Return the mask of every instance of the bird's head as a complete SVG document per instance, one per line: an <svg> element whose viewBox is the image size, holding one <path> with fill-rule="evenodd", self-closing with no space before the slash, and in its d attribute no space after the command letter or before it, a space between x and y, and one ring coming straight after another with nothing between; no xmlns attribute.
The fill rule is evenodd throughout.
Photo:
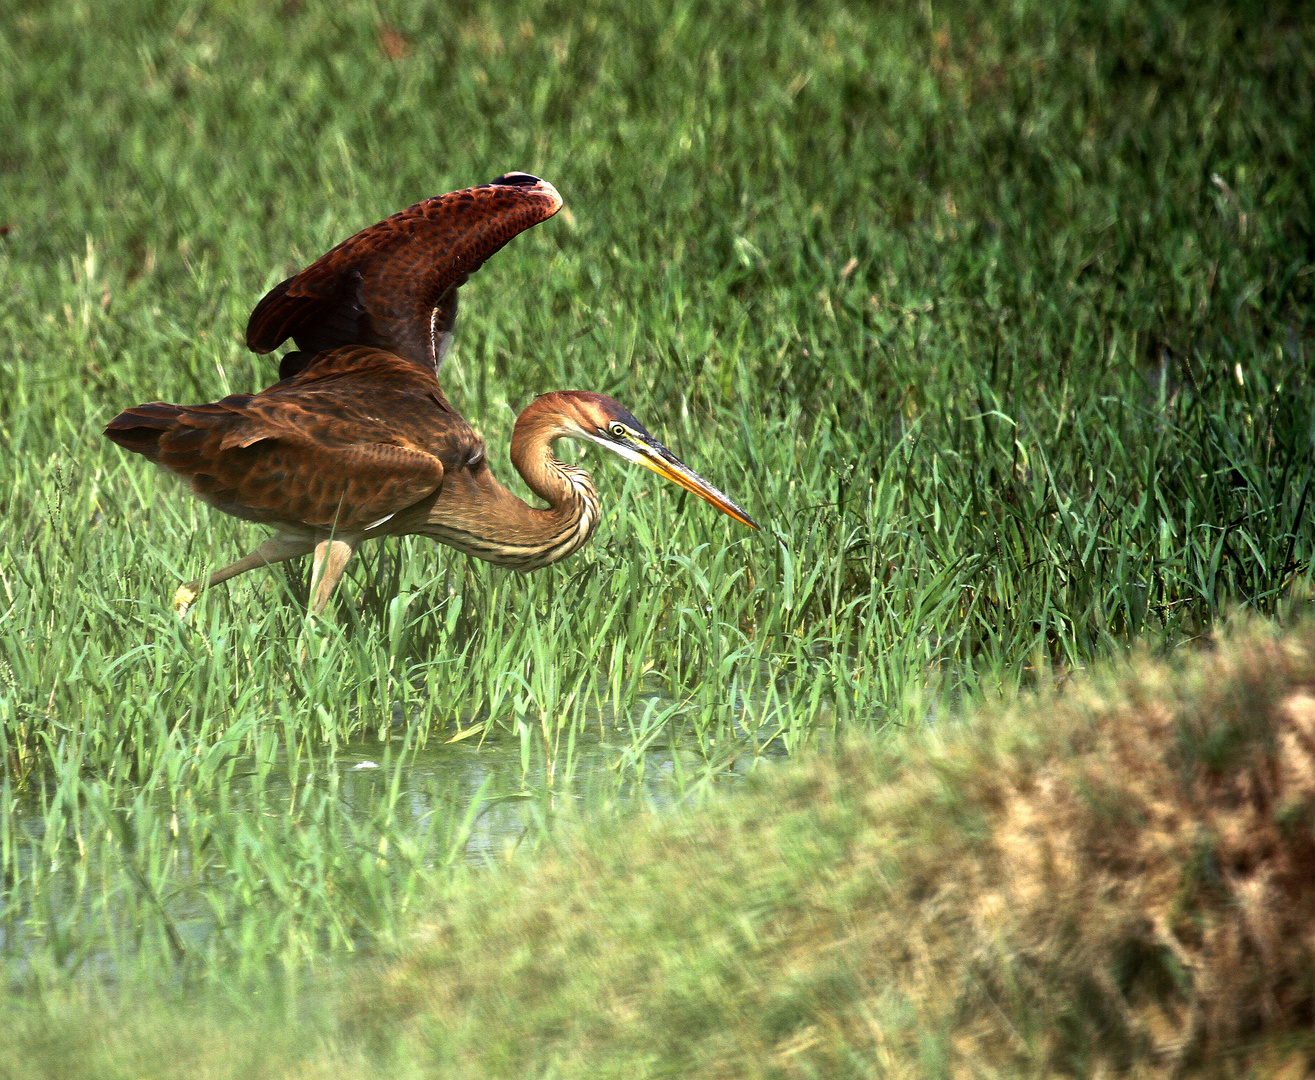
<svg viewBox="0 0 1315 1080"><path fill-rule="evenodd" d="M537 412L556 421L556 435L580 439L594 443L652 471L703 499L727 515L756 530L759 526L739 506L683 463L654 437L637 419L616 401L604 395L581 391L561 391L541 396L533 405Z"/></svg>

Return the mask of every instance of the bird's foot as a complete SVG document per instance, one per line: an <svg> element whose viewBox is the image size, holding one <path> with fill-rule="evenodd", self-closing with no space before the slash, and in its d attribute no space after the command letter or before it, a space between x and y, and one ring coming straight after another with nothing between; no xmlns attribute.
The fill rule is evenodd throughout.
<svg viewBox="0 0 1315 1080"><path fill-rule="evenodd" d="M181 619L185 619L192 604L199 594L199 590L189 583L181 586L177 589L173 601L173 607L176 615Z"/></svg>

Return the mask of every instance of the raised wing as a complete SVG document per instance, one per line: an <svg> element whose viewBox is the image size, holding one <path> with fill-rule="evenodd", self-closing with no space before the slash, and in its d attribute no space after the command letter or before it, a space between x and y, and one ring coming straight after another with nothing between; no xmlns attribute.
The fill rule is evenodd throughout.
<svg viewBox="0 0 1315 1080"><path fill-rule="evenodd" d="M487 184L429 198L348 238L305 269L274 287L256 306L247 326L247 344L255 353L268 353L291 337L301 352L286 355L279 371L283 379L298 373L316 354L352 344L384 348L436 374L448 349L457 309L457 290L485 261L519 233L553 216L563 204L554 186L528 174L512 172Z"/></svg>

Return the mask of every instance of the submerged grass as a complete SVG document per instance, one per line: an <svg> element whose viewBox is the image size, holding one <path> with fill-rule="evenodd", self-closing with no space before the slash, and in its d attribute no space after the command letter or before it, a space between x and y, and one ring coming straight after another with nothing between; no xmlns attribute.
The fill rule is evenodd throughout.
<svg viewBox="0 0 1315 1080"><path fill-rule="evenodd" d="M17 986L48 986L85 971L241 986L395 934L463 849L468 797L408 815L411 757L461 733L520 763L531 840L560 800L624 802L653 746L680 747L695 782L824 735L915 726L950 702L1028 683L1039 669L1080 667L1144 634L1166 649L1204 634L1228 604L1268 612L1311 570L1315 247L1305 149L1315 142L1315 32L1298 5L953 3L875 11L867 4L661 3L626 11L589 3L251 5L140 0L52 5L12 1L0 26L0 456L0 864L6 973ZM603 467L605 516L593 545L561 566L524 578L413 540L378 546L353 567L331 620L304 622L305 567L251 575L206 595L184 625L167 608L176 584L257 544L256 530L209 512L98 436L120 407L155 398L196 402L268 384L276 365L242 349L246 313L266 288L355 229L426 195L488 179L511 167L550 178L571 211L517 240L466 286L459 340L443 375L454 403L486 430L499 473L514 412L538 391L575 387L610 392L767 526L753 536L643 476ZM368 746L388 777L357 802L342 798L343 755ZM566 765L586 737L604 743L615 766L587 785Z"/></svg>
<svg viewBox="0 0 1315 1080"><path fill-rule="evenodd" d="M158 1004L115 1010L58 997L35 1020L11 1004L0 1052L35 1076L137 1076L718 1077L1303 1076L1315 1063L1315 625L1308 617L1285 632L1263 621L1235 626L1209 649L1172 665L1148 656L893 740L855 731L842 749L756 773L747 789L685 813L585 819L544 845L535 860L494 872L465 871L444 887L441 902L394 956L312 1008L282 1023L259 1004L246 1024L190 1006L167 1018Z"/></svg>

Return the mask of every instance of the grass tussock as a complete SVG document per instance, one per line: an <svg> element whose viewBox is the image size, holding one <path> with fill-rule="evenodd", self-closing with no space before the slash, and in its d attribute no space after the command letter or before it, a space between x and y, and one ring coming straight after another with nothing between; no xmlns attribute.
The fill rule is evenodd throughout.
<svg viewBox="0 0 1315 1080"><path fill-rule="evenodd" d="M410 1016L413 1041L436 1075L769 1077L1072 1075L1250 1075L1315 1065L1315 622L1285 633L1254 624L1181 666L1142 659L1125 671L982 715L898 747L864 743L769 774L746 794L684 817L637 821L611 836L581 833L531 869L495 884L483 877L455 895L413 949L361 997L366 1028L382 1032Z"/></svg>

